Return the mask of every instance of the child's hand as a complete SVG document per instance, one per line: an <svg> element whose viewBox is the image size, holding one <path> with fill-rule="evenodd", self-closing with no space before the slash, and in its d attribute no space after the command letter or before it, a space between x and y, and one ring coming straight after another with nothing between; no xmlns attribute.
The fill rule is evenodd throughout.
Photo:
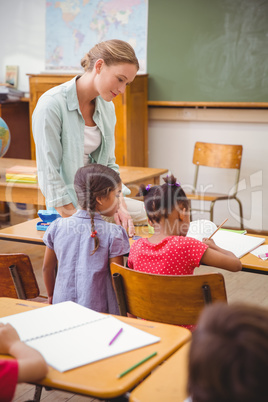
<svg viewBox="0 0 268 402"><path fill-rule="evenodd" d="M213 239L203 238L202 242L207 245L212 249L216 249L217 247Z"/></svg>
<svg viewBox="0 0 268 402"><path fill-rule="evenodd" d="M9 324L4 324L0 323L0 353L6 354L10 354L10 351L13 345L18 341L20 341L19 335L18 334L14 327Z"/></svg>

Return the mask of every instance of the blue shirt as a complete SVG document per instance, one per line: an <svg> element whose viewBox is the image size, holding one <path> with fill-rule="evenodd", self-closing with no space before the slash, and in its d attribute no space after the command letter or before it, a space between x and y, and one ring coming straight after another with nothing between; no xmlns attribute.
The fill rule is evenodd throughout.
<svg viewBox="0 0 268 402"><path fill-rule="evenodd" d="M76 88L76 80L77 76L70 81L49 90L41 96L34 111L32 118L32 124L33 134L36 146L36 154L38 174L38 182L41 190L46 199L46 204L47 208L59 207L71 203L76 207L77 205L77 199L73 184L76 171L83 166L84 142L84 138L85 122L80 111ZM113 102L106 102L98 95L95 104L95 110L93 116L93 120L100 130L101 134L101 144L90 156L89 163L100 163L113 169L119 173L119 168L115 161L115 157L114 153L115 147L114 132L116 120L115 111ZM123 186L123 195L130 194L130 190Z"/></svg>
<svg viewBox="0 0 268 402"><path fill-rule="evenodd" d="M109 259L118 256L126 255L129 251L129 240L125 229L120 226L104 221L99 214L95 214L94 219L95 228L98 234L100 242L98 250L92 255L91 254L94 249L94 238L91 237L91 219L87 212L83 210L78 210L74 215L68 218L59 218L53 222L46 231L43 239L46 246L54 250L58 261L58 268L53 296L53 304L70 300L99 312L115 314L119 314L116 298L112 285L109 263Z"/></svg>

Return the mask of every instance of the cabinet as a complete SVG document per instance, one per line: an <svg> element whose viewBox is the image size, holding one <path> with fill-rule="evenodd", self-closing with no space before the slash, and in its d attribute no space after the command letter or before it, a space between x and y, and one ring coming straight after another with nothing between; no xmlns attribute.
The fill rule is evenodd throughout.
<svg viewBox="0 0 268 402"><path fill-rule="evenodd" d="M148 113L147 109L148 89L148 74L137 75L133 82L127 87L125 93L117 96L114 100L117 121L115 129L115 150L116 162L122 166L139 166L144 167L148 166ZM33 111L40 96L49 89L55 86L72 79L75 75L66 74L62 75L56 74L43 74L33 75L29 74L30 94L30 122ZM35 146L31 130L31 157L35 160Z"/></svg>

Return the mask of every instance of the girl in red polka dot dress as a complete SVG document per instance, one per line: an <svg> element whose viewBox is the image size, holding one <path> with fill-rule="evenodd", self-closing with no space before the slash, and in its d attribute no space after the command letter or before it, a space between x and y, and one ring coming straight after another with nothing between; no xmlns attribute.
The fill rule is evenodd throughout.
<svg viewBox="0 0 268 402"><path fill-rule="evenodd" d="M190 220L190 207L189 202L183 189L176 181L173 175L164 179L165 183L161 186L141 186L140 190L140 194L145 196L144 201L149 223L154 229L154 234L149 238L142 238L136 241L131 247L128 262L128 267L135 270L154 274L171 275L191 275L194 271L201 263L235 272L241 270L241 262L234 254L217 246L212 239L200 241L190 237L186 237L189 228Z"/></svg>

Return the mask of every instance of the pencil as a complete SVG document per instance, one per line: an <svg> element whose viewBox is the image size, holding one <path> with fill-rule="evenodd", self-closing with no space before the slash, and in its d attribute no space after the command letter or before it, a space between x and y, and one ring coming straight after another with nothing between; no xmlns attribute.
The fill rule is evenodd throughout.
<svg viewBox="0 0 268 402"><path fill-rule="evenodd" d="M123 328L121 328L112 339L109 343L109 346L114 342L121 333L123 330Z"/></svg>
<svg viewBox="0 0 268 402"><path fill-rule="evenodd" d="M227 217L218 227L209 237L208 240L210 240L215 233L221 228L228 219Z"/></svg>
<svg viewBox="0 0 268 402"><path fill-rule="evenodd" d="M119 378L121 378L127 374L131 371L139 366L153 357L157 355L157 352L155 352L153 353L139 362L134 365L128 369L117 376Z"/></svg>

